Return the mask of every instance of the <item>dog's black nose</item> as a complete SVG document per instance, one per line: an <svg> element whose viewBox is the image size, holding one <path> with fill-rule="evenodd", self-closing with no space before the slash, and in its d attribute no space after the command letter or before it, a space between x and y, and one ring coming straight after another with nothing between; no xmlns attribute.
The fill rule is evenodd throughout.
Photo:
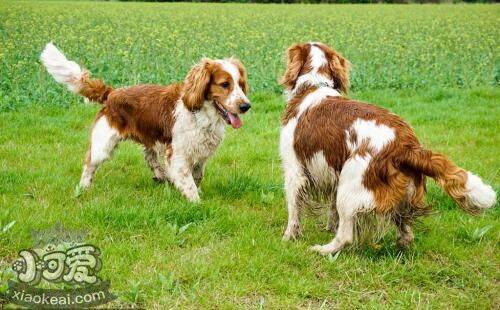
<svg viewBox="0 0 500 310"><path fill-rule="evenodd" d="M240 107L241 112L244 113L250 109L251 107L250 103L246 102L241 104L240 103L239 109Z"/></svg>

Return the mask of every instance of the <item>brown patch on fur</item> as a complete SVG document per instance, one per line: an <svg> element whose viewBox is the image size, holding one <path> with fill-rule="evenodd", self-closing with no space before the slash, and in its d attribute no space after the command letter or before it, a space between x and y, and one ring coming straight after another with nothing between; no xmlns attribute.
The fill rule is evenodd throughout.
<svg viewBox="0 0 500 310"><path fill-rule="evenodd" d="M107 99L108 95L114 90L111 86L106 85L103 81L95 79L90 79L90 74L87 70L82 76L80 81L82 85L78 93L87 98L91 101L103 104Z"/></svg>
<svg viewBox="0 0 500 310"><path fill-rule="evenodd" d="M295 132L294 141L294 148L298 159L305 166L307 161L313 157L315 153L322 151L329 166L339 173L347 160L354 155L373 157L364 175L363 184L366 188L373 192L375 200L375 211L382 214L393 213L402 214L402 217L412 217L428 213L428 207L424 204L425 188L425 175L435 178L438 183L461 207L470 212L465 201L465 184L468 176L463 169L457 167L444 156L422 148L411 127L399 117L380 107L340 97L328 97L319 104L304 112L299 119ZM368 141L358 141L352 126L357 119L374 120L377 125L384 125L394 130L395 138L377 153L370 147ZM291 102L294 106L293 110L297 110L303 98L294 98ZM283 116L286 121L295 116L287 107ZM353 143L358 142L358 147L353 151L349 150L347 142ZM406 206L413 210L402 210L402 204L406 200ZM408 189L412 183L414 188L412 193L408 193ZM410 222L407 218L404 222Z"/></svg>
<svg viewBox="0 0 500 310"><path fill-rule="evenodd" d="M140 143L149 148L153 147L157 141L169 145L172 140L172 129L174 121L174 113L175 105L180 97L183 84L178 83L167 86L153 85L140 85L118 89L112 92L99 114L105 115L112 127L118 130L121 136L125 138L130 138Z"/></svg>
<svg viewBox="0 0 500 310"><path fill-rule="evenodd" d="M171 144L169 144L166 148L165 155L167 160L170 161L171 158L173 154L173 149Z"/></svg>
<svg viewBox="0 0 500 310"><path fill-rule="evenodd" d="M299 119L295 132L294 143L296 154L300 162L304 164L316 153L322 151L329 166L340 172L345 162L351 156L346 143L346 133L357 118L369 116L375 112L368 109L361 109L352 101L346 98L340 97L328 97L320 103L304 112ZM298 110L299 101L296 105Z"/></svg>
<svg viewBox="0 0 500 310"><path fill-rule="evenodd" d="M457 166L444 155L427 150L421 149L415 149L408 153L403 155L404 157L400 160L402 165L411 169L417 169L421 171L426 175L432 177L445 192L465 211L472 214L477 214L481 212L481 210L469 204L465 195L467 191L466 186L468 176L465 170Z"/></svg>
<svg viewBox="0 0 500 310"><path fill-rule="evenodd" d="M287 61L286 70L283 77L280 81L280 83L288 88L293 89L295 86L296 81L300 75L309 72L312 68L305 68L306 62L308 60L310 49L310 44L294 44L288 48L287 53Z"/></svg>
<svg viewBox="0 0 500 310"><path fill-rule="evenodd" d="M339 53L333 49L323 44L316 44L324 53L328 63L328 66L323 66L317 71L330 77L334 82L334 87L344 94L347 94L349 89L350 84L349 75L350 66L350 62L346 59Z"/></svg>
<svg viewBox="0 0 500 310"><path fill-rule="evenodd" d="M183 96L182 99L187 109L191 111L199 110L202 106L206 98L207 90L212 74L215 64L213 60L204 57L200 63L195 65L188 73L185 79L184 84Z"/></svg>

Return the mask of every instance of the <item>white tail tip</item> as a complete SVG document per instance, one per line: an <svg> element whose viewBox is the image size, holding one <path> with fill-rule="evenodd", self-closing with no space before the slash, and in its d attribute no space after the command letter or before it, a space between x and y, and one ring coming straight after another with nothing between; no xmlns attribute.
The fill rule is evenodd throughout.
<svg viewBox="0 0 500 310"><path fill-rule="evenodd" d="M40 58L43 64L47 70L53 77L57 82L64 84L72 91L76 93L80 90L81 86L80 80L83 74L83 71L80 66L76 63L67 59L64 54L60 51L50 42L45 47L41 54Z"/></svg>
<svg viewBox="0 0 500 310"><path fill-rule="evenodd" d="M485 209L493 207L496 203L497 199L496 197L496 193L491 186L487 185L477 176L470 172L467 172L468 176L466 184L466 191L467 189L466 197L469 203L474 206L481 209Z"/></svg>

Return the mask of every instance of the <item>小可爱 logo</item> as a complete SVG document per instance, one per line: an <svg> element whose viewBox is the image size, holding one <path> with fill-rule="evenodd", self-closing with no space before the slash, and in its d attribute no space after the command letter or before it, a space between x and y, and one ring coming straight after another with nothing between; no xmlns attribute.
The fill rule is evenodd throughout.
<svg viewBox="0 0 500 310"><path fill-rule="evenodd" d="M19 258L14 261L11 266L16 275L16 281L10 280L5 298L8 303L37 308L65 309L86 308L98 306L117 298L109 292L109 282L100 280L98 273L102 269L101 251L97 246L83 242L81 235L69 242L64 242L60 237L64 238L73 235L59 225L49 233L51 243L46 243L47 231L44 231L45 236L40 238L40 233L33 238L37 241L37 245L29 249L24 249L19 252Z"/></svg>

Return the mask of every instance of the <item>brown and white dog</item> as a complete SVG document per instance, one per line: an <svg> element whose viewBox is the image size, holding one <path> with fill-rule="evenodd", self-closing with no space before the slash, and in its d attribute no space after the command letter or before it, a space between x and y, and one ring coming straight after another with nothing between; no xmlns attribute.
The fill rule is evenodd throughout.
<svg viewBox="0 0 500 310"><path fill-rule="evenodd" d="M153 171L156 180L170 180L191 202L199 201L198 187L202 179L206 161L215 151L223 139L225 132L225 124L231 124L233 128L239 128L243 124L238 114L246 112L251 106L246 95L248 91L247 74L241 62L234 58L220 60L202 59L200 63L192 67L183 83L175 83L167 86L153 85L140 85L115 89L99 80L90 79L88 71L84 70L76 63L67 59L53 44L48 43L41 55L41 61L57 82L65 84L72 91L83 96L89 100L102 104L102 108L98 113L92 130L89 148L81 177L80 186L85 189L90 186L95 172L99 165L109 158L119 142L127 139L131 139L143 145L146 161Z"/></svg>
<svg viewBox="0 0 500 310"><path fill-rule="evenodd" d="M286 197L288 208L288 223L283 239L295 239L300 233L300 214L312 192L320 191L331 200L330 224L337 227L334 239L326 245L316 245L311 249L322 254L334 253L353 242L355 224L358 217L364 214L385 215L380 217L390 219L397 227L398 245L406 248L413 240L411 225L414 218L425 213L428 207L424 204L425 186L425 175L433 178L463 210L473 213L492 207L496 202L496 193L477 176L458 167L443 155L423 148L409 125L398 116L382 108L346 98L349 85L349 62L334 50L321 43L307 43L292 45L288 50L286 71L282 80L288 96L286 109L283 114L280 144L280 151L284 169Z"/></svg>

